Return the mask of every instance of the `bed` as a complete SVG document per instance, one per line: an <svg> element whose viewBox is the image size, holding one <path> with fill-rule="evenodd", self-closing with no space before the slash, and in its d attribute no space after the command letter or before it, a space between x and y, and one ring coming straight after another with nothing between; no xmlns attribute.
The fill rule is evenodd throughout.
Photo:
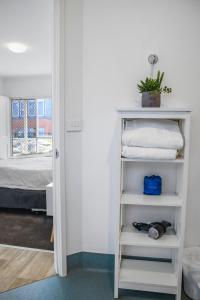
<svg viewBox="0 0 200 300"><path fill-rule="evenodd" d="M33 158L23 158L0 160L0 207L7 208L14 208L37 209L46 209L46 186L52 182L52 157L35 157Z"/></svg>

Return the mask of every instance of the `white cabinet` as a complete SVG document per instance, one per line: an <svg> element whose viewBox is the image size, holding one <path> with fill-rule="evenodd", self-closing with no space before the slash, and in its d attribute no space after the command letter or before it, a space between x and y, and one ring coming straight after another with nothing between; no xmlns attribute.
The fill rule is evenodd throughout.
<svg viewBox="0 0 200 300"><path fill-rule="evenodd" d="M117 195L116 200L116 238L115 261L115 298L118 298L118 292L119 288L172 294L176 295L176 300L181 300L182 260L184 242L186 205L187 197L187 187L189 144L190 116L190 111L186 110L158 109L152 109L124 110L119 110L119 143L118 170L116 179ZM176 160L145 160L127 159L121 157L121 138L127 119L169 119L178 121L184 140L184 147L179 156ZM161 221L163 220L171 222L173 229L169 231L158 240L149 239L148 235L135 230L131 224L134 221L144 222ZM159 196L149 196L143 195L143 180L145 175L151 175L158 174L162 177L162 187L163 193Z"/></svg>

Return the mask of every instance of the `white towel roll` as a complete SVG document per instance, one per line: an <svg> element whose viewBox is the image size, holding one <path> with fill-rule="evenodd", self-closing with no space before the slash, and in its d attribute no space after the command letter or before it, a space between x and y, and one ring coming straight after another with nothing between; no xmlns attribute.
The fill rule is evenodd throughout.
<svg viewBox="0 0 200 300"><path fill-rule="evenodd" d="M122 136L122 144L125 146L130 146L156 148L163 148L180 150L183 146L183 138L179 127L177 122L172 120L152 120L140 119L138 120L126 121L126 128Z"/></svg>
<svg viewBox="0 0 200 300"><path fill-rule="evenodd" d="M139 159L143 159L160 160L158 159L167 160L172 160L176 159L177 153L177 151L173 149L152 148L134 147L123 146L122 149L122 156L126 158Z"/></svg>

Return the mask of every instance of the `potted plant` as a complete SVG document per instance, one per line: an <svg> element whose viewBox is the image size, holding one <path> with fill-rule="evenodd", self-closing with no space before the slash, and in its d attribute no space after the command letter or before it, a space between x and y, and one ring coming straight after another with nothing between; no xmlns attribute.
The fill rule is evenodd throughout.
<svg viewBox="0 0 200 300"><path fill-rule="evenodd" d="M164 76L164 72L161 73L160 71L157 72L157 76L154 80L154 78L149 78L147 77L145 81L140 80L140 84L137 85L140 93L142 93L142 107L160 107L160 97L161 93L171 93L172 91L172 89L167 87L167 86L162 87L162 84Z"/></svg>

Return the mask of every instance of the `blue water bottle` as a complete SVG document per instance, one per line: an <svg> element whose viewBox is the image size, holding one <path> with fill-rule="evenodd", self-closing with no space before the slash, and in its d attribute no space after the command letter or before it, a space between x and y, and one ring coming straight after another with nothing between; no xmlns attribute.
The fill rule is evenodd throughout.
<svg viewBox="0 0 200 300"><path fill-rule="evenodd" d="M151 176L145 176L144 179L144 194L147 195L160 195L162 191L162 180L160 176L153 175Z"/></svg>

